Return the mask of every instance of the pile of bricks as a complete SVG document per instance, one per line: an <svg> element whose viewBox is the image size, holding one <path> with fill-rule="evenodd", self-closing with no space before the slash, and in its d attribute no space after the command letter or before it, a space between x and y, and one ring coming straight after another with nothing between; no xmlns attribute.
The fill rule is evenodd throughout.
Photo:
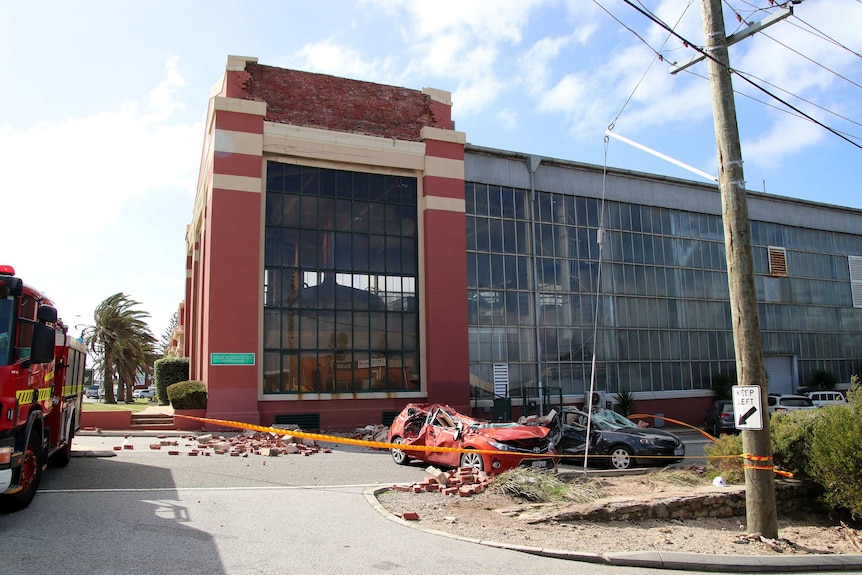
<svg viewBox="0 0 862 575"><path fill-rule="evenodd" d="M195 442L187 445L193 448L187 454L193 456L201 455L208 456L212 454L236 457L247 457L251 455L258 455L272 457L291 454L297 454L307 456L318 453L331 453L332 449L319 447L316 442L291 436L260 432L240 434L232 437L226 437L209 434L205 435L185 437L185 440ZM178 441L165 439L159 435L160 443L150 444L150 449L158 450L164 447L178 446ZM179 455L179 450L170 450L168 455Z"/></svg>
<svg viewBox="0 0 862 575"><path fill-rule="evenodd" d="M352 435L352 438L368 441L383 442L388 442L389 427L388 426L377 424L379 425L368 425L363 428L357 428Z"/></svg>
<svg viewBox="0 0 862 575"><path fill-rule="evenodd" d="M423 481L406 485L393 485L392 489L397 491L417 493L430 492L439 492L446 495L466 497L483 492L488 486L491 478L484 472L470 467L463 467L446 472L431 466L426 469L426 477Z"/></svg>

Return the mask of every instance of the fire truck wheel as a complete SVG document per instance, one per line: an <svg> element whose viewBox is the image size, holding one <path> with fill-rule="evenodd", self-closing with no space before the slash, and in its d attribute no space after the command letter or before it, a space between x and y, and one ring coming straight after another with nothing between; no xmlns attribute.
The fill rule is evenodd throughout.
<svg viewBox="0 0 862 575"><path fill-rule="evenodd" d="M27 445L23 455L22 465L18 471L16 478L13 474L13 479L21 488L19 492L0 497L0 511L7 512L13 512L21 510L28 506L36 494L42 475L42 460L41 445L38 438L31 435L28 439Z"/></svg>
<svg viewBox="0 0 862 575"><path fill-rule="evenodd" d="M49 458L48 462L51 467L60 468L66 467L69 463L71 457L72 443L72 438L70 437L65 445L52 454Z"/></svg>

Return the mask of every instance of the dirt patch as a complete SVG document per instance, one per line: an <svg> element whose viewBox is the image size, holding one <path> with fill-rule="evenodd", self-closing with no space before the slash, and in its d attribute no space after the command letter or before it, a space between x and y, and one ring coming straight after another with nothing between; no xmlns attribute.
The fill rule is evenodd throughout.
<svg viewBox="0 0 862 575"><path fill-rule="evenodd" d="M377 496L380 503L393 514L416 513L420 518L413 523L417 528L438 530L462 537L543 548L593 553L640 551L687 552L709 554L758 555L862 554L862 530L833 520L821 513L797 511L778 512L779 538L765 541L756 534L747 533L745 516L650 519L619 521L602 521L575 519L592 509L636 502L649 506L664 505L663 501L713 494L727 494L743 490L742 486L714 487L705 480L700 485L672 485L656 481L652 474L600 478L599 499L590 502L540 503L522 502L491 490L468 497L447 496L440 493L413 493L388 491Z"/></svg>

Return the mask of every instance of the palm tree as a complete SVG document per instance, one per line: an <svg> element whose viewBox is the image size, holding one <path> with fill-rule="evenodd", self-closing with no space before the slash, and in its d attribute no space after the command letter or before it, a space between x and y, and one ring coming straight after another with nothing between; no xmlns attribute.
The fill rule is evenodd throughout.
<svg viewBox="0 0 862 575"><path fill-rule="evenodd" d="M94 325L88 326L84 329L83 338L96 359L96 368L102 371L105 390L105 403L111 403L132 399L132 390L136 374L142 371L154 361L156 340L145 320L151 315L141 310L132 309L140 303L121 293L117 293L107 298L98 305L94 313ZM113 384L115 374L118 381L117 395L115 398Z"/></svg>

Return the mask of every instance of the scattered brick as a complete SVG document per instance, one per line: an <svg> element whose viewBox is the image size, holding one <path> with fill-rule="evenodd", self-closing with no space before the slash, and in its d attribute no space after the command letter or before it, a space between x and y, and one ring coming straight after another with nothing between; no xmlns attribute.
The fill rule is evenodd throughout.
<svg viewBox="0 0 862 575"><path fill-rule="evenodd" d="M160 443L156 443L158 444L150 444L150 446L149 446L151 450L160 450L162 446Z"/></svg>
<svg viewBox="0 0 862 575"><path fill-rule="evenodd" d="M413 521L417 521L419 520L419 516L417 512L405 512L401 515L404 520Z"/></svg>

